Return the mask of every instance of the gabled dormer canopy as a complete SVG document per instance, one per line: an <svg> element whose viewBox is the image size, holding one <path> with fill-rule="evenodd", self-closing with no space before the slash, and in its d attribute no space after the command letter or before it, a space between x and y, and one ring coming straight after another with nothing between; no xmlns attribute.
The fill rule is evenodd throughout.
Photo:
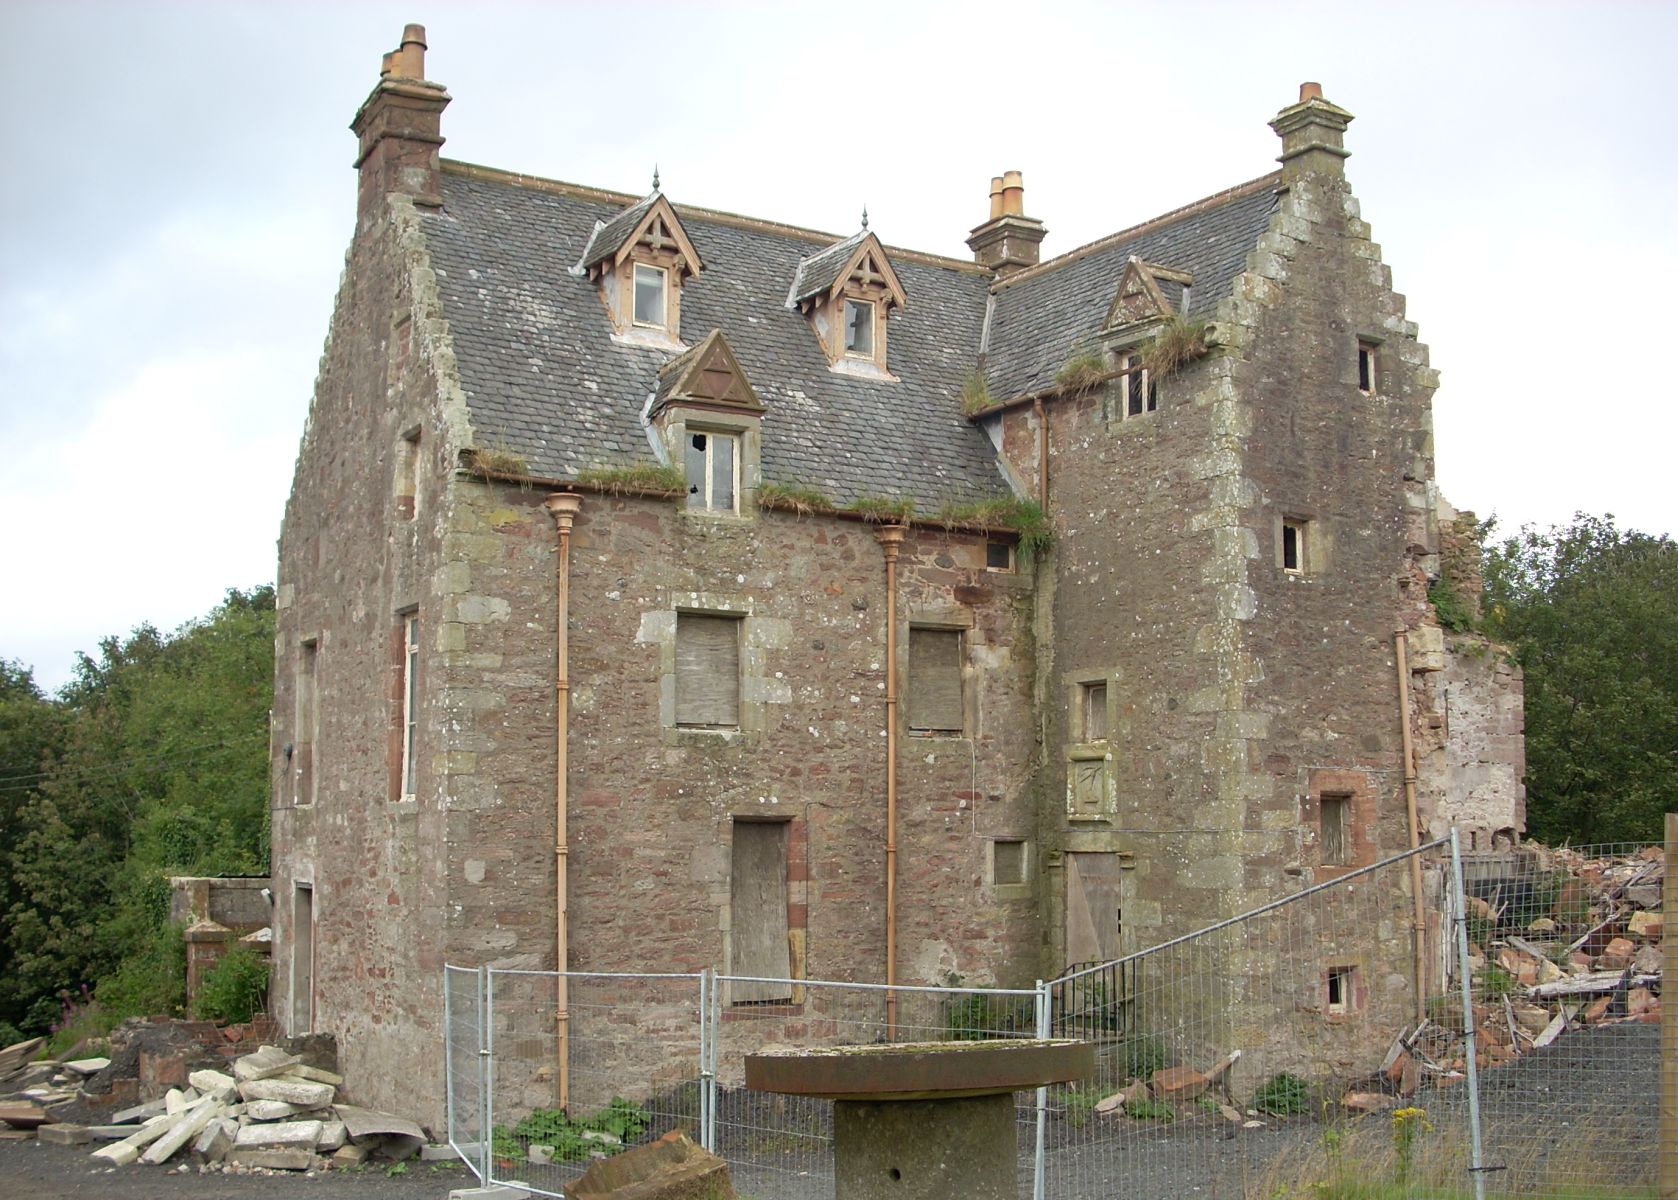
<svg viewBox="0 0 1678 1200"><path fill-rule="evenodd" d="M787 302L809 317L832 368L878 377L889 377L887 346L887 320L892 310L907 307L907 296L877 236L866 229L800 262Z"/></svg>
<svg viewBox="0 0 1678 1200"><path fill-rule="evenodd" d="M622 339L667 348L680 347L680 295L683 282L703 270L703 263L668 199L657 190L611 219L597 224L574 271L600 284L616 332Z"/></svg>
<svg viewBox="0 0 1678 1200"><path fill-rule="evenodd" d="M1129 259L1104 323L1107 328L1114 328L1181 315L1186 311L1193 274L1145 261L1133 255Z"/></svg>
<svg viewBox="0 0 1678 1200"><path fill-rule="evenodd" d="M649 410L649 417L654 417L673 404L722 412L760 414L765 410L721 330L713 330L696 346L664 365L659 371L658 386Z"/></svg>

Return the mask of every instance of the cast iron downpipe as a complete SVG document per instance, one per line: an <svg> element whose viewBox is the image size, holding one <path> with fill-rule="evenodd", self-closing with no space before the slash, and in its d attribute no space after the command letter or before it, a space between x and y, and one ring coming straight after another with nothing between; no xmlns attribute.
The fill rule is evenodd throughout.
<svg viewBox="0 0 1678 1200"><path fill-rule="evenodd" d="M907 528L899 523L878 528L875 533L885 556L887 601L886 692L886 773L887 797L885 882L886 886L886 1019L888 1038L894 1039L897 1023L897 996L892 987L896 984L897 936L896 900L897 852L897 741L898 733L897 648L897 561Z"/></svg>
<svg viewBox="0 0 1678 1200"><path fill-rule="evenodd" d="M1425 931L1421 867L1418 853L1419 837L1415 763L1411 724L1406 629L1400 628L1394 634L1403 763L1403 782L1406 804L1406 819L1410 849L1409 872L1413 898L1415 1016L1419 1023L1426 1019L1424 990L1426 974Z"/></svg>
<svg viewBox="0 0 1678 1200"><path fill-rule="evenodd" d="M571 527L583 501L575 493L558 493L548 496L543 505L555 521L558 531L558 555L556 571L556 752L555 791L556 829L555 852L556 884L556 973L557 1108L569 1111L569 1042L568 935L568 742L569 727L568 626Z"/></svg>

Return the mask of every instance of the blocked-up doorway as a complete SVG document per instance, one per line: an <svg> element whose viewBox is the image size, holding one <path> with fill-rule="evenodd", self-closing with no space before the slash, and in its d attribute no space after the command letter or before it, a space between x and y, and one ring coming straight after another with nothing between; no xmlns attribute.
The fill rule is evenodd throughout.
<svg viewBox="0 0 1678 1200"><path fill-rule="evenodd" d="M789 824L785 821L734 821L732 828L730 907L730 972L734 975L787 980L791 975L788 911L788 860ZM791 1002L791 984L734 982L731 1003Z"/></svg>
<svg viewBox="0 0 1678 1200"><path fill-rule="evenodd" d="M295 884L293 895L291 973L290 983L291 1011L290 1031L294 1037L313 1032L314 1004L314 957L314 913L312 885Z"/></svg>
<svg viewBox="0 0 1678 1200"><path fill-rule="evenodd" d="M1065 958L1068 966L1112 960L1124 954L1120 855L1108 852L1068 852L1065 856Z"/></svg>

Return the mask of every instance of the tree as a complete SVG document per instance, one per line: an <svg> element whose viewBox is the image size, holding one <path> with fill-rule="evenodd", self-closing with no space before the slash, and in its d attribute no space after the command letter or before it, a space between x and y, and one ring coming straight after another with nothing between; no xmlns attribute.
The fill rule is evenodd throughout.
<svg viewBox="0 0 1678 1200"><path fill-rule="evenodd" d="M1660 841L1665 810L1678 806L1678 546L1668 538L1618 529L1611 514L1600 518L1577 513L1571 525L1542 532L1528 526L1486 552L1486 631L1513 646L1526 675L1528 833L1549 842Z"/></svg>
<svg viewBox="0 0 1678 1200"><path fill-rule="evenodd" d="M39 794L47 765L59 749L64 729L61 710L40 691L29 669L14 661L0 660L0 914L8 913L19 898L12 858L26 828L25 811ZM24 1020L26 1010L0 988L0 1041L10 1042ZM11 923L0 919L0 980L10 980L15 972Z"/></svg>

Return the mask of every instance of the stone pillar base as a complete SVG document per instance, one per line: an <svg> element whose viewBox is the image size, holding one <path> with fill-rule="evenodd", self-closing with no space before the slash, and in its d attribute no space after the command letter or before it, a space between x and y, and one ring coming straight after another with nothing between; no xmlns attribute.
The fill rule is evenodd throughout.
<svg viewBox="0 0 1678 1200"><path fill-rule="evenodd" d="M1005 1093L977 1097L902 1101L834 1101L835 1180L839 1196L853 1200L1017 1200L1017 1144L1014 1095Z"/></svg>

